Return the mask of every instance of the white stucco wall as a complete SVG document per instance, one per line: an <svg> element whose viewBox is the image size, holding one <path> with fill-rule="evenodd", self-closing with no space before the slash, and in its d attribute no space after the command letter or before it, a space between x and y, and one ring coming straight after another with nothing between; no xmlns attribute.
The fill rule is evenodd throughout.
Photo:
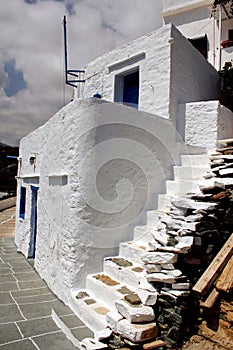
<svg viewBox="0 0 233 350"><path fill-rule="evenodd" d="M219 93L219 77L217 72L213 67L182 35L175 27L172 27L172 36L174 40L171 49L171 75L170 98L170 118L174 121L174 125L177 125L178 121L176 118L178 104L198 101L218 99Z"/></svg>
<svg viewBox="0 0 233 350"><path fill-rule="evenodd" d="M232 48L223 49L220 45L222 41L228 39L228 29L233 29L233 19L227 19L223 10L223 16L221 34L221 40L220 38L218 16L216 16L216 20L212 15L212 7L213 1L205 0L200 1L198 0L181 0L177 1L169 0L163 0L163 14L164 24L173 23L185 37L192 39L203 37L207 34L208 42L208 60L218 71L219 69L221 60L221 68L226 61L233 59L233 49ZM221 51L221 59L220 56L220 49Z"/></svg>
<svg viewBox="0 0 233 350"><path fill-rule="evenodd" d="M85 78L84 97L92 97L96 92L100 93L105 100L114 102L114 92L115 76L129 72L138 67L139 71L140 90L139 95L139 109L147 112L157 114L168 119L169 101L170 69L170 46L169 42L171 30L171 26L169 25L131 42L105 54L87 65L85 69Z"/></svg>
<svg viewBox="0 0 233 350"><path fill-rule="evenodd" d="M220 105L218 101L207 101L201 102L189 103L185 105L181 106L180 111L183 109L183 111L185 114L185 143L194 146L199 146L206 147L209 153L215 151L217 144L217 140L223 139L232 138L233 132L233 113L225 107Z"/></svg>
<svg viewBox="0 0 233 350"><path fill-rule="evenodd" d="M16 242L20 250L27 256L30 233L30 181L33 172L39 175L38 210L38 222L35 267L51 288L62 300L67 301L70 290L84 286L87 273L93 273L101 270L103 257L117 253L119 242L131 239L133 235L133 227L137 224L145 224L145 210L156 207L157 194L165 191L165 180L172 177L172 164L179 164L179 153L187 153L185 147L181 150L177 145L176 131L168 120L124 106L93 98L82 100L75 100L61 110L43 126L21 140L20 155L22 159L22 167L20 171L19 186L27 181L28 191L25 219L20 222L17 218L16 233ZM36 164L35 169L28 163L31 153L36 154Z"/></svg>
<svg viewBox="0 0 233 350"><path fill-rule="evenodd" d="M103 98L109 101L114 101L114 88L115 76L119 75L132 70L136 67L139 67L140 80L139 93L139 110L156 114L165 118L170 118L176 124L177 103L202 100L218 99L219 92L218 87L218 76L216 71L182 35L175 27L170 24L158 30L110 52L104 55L92 62L87 66L85 75L86 79L84 90L84 96L89 97L97 92L101 94Z"/></svg>

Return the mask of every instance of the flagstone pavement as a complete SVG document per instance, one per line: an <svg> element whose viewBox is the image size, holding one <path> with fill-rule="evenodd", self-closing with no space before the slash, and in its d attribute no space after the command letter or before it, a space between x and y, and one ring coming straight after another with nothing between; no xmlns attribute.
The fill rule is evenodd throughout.
<svg viewBox="0 0 233 350"><path fill-rule="evenodd" d="M29 262L22 254L18 253L15 245L13 235L0 235L0 350L71 350L80 348L79 343L83 338L89 337L93 337L93 334L73 312L70 308L65 305L54 295ZM63 332L61 324L65 327L66 332Z"/></svg>

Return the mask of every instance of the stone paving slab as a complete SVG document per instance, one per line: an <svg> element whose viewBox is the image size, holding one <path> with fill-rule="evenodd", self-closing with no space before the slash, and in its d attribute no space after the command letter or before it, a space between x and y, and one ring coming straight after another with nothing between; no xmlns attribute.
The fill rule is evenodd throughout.
<svg viewBox="0 0 233 350"><path fill-rule="evenodd" d="M79 341L86 337L93 337L93 333L84 324L73 312L73 311L57 298L52 292L34 269L31 263L28 262L22 254L17 253L17 249L12 238L0 238L0 350L73 350L77 348L66 336L60 328L60 325L53 319L52 312L55 312L57 316L74 336L78 337Z"/></svg>
<svg viewBox="0 0 233 350"><path fill-rule="evenodd" d="M12 291L12 295L17 301L17 298L24 297L33 296L37 296L46 294L50 293L52 294L48 287L47 286L43 286L43 287L31 289L23 290Z"/></svg>
<svg viewBox="0 0 233 350"><path fill-rule="evenodd" d="M3 323L18 321L24 319L17 306L18 305L12 304L8 305L8 304L6 305L1 305L0 308L0 327L2 322Z"/></svg>
<svg viewBox="0 0 233 350"><path fill-rule="evenodd" d="M11 342L17 340L21 340L22 338L22 337L15 323L8 323L10 324L1 325L0 328L0 337L1 343L6 343Z"/></svg>
<svg viewBox="0 0 233 350"><path fill-rule="evenodd" d="M25 340L24 340L16 342L12 342L8 344L2 345L0 348L2 350L38 350L38 348L33 344L32 340L28 339L27 339ZM51 350L47 348L43 348L45 349L40 349L43 350ZM63 349L65 350L65 348Z"/></svg>
<svg viewBox="0 0 233 350"><path fill-rule="evenodd" d="M9 304L13 304L15 303L10 293L11 292L2 292L0 295L0 305Z"/></svg>
<svg viewBox="0 0 233 350"><path fill-rule="evenodd" d="M33 338L33 340L41 350L67 350L77 350L77 346L76 348L65 336L62 332L58 332L60 333L49 334Z"/></svg>
<svg viewBox="0 0 233 350"><path fill-rule="evenodd" d="M57 326L50 315L48 317L36 319L32 320L32 319L27 320L18 322L17 323L24 337L27 338L44 334L57 331L61 331L60 330Z"/></svg>
<svg viewBox="0 0 233 350"><path fill-rule="evenodd" d="M39 279L40 280L30 281L22 282L18 282L18 285L20 290L24 290L38 288L45 287L46 285L44 281Z"/></svg>
<svg viewBox="0 0 233 350"><path fill-rule="evenodd" d="M19 288L16 282L8 282L4 283L0 283L0 292L5 291L15 291L19 289Z"/></svg>
<svg viewBox="0 0 233 350"><path fill-rule="evenodd" d="M15 273L14 276L15 279L20 282L29 281L41 280L41 279L37 273L33 271L29 272L27 272Z"/></svg>
<svg viewBox="0 0 233 350"><path fill-rule="evenodd" d="M18 304L19 305L26 304L30 304L38 302L42 302L55 301L56 299L56 297L51 293L49 294L32 296L22 297L17 297L15 298Z"/></svg>

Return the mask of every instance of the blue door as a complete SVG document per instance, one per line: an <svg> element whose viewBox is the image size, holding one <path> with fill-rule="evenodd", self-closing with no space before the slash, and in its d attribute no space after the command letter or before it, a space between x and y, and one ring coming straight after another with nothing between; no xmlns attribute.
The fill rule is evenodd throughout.
<svg viewBox="0 0 233 350"><path fill-rule="evenodd" d="M38 189L40 188L33 186L31 186L31 231L29 247L28 254L28 258L30 258L34 259L35 257L36 243L37 225L37 207Z"/></svg>
<svg viewBox="0 0 233 350"><path fill-rule="evenodd" d="M123 103L128 105L132 107L138 108L139 88L139 71L135 71L137 72L134 72L125 76L124 77L124 82L123 99Z"/></svg>

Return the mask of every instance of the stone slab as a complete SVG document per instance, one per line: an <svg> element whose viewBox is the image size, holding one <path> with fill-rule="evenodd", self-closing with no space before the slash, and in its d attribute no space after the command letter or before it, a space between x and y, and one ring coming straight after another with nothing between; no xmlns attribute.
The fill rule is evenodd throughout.
<svg viewBox="0 0 233 350"><path fill-rule="evenodd" d="M0 308L0 323L14 322L15 321L23 320L23 318L18 309L16 305L12 304L14 305L10 304L12 305L1 305Z"/></svg>
<svg viewBox="0 0 233 350"><path fill-rule="evenodd" d="M0 283L13 282L14 282L17 280L13 277L12 272L9 274L1 274L0 277Z"/></svg>
<svg viewBox="0 0 233 350"><path fill-rule="evenodd" d="M9 292L2 292L0 295L0 305L7 304L14 304L14 300L12 298Z"/></svg>
<svg viewBox="0 0 233 350"><path fill-rule="evenodd" d="M34 318L50 316L52 308L56 311L57 314L62 315L66 315L71 314L71 310L58 300L54 301L46 302L41 302L29 304L24 304L20 305L20 308L23 314L27 319Z"/></svg>
<svg viewBox="0 0 233 350"><path fill-rule="evenodd" d="M31 340L27 339L25 340L20 340L22 341L6 344L1 346L1 350L38 350L34 344L33 344Z"/></svg>
<svg viewBox="0 0 233 350"><path fill-rule="evenodd" d="M135 343L146 341L150 340L155 338L158 332L157 328L156 323L151 323L136 325L138 324L133 324L129 323L126 319L124 319L118 322L117 332L124 337Z"/></svg>
<svg viewBox="0 0 233 350"><path fill-rule="evenodd" d="M177 260L177 254L160 252L154 252L152 253L145 253L142 259L145 264L151 263L152 264L160 264L175 263Z"/></svg>
<svg viewBox="0 0 233 350"><path fill-rule="evenodd" d="M46 294L51 292L49 288L45 286L43 286L43 287L31 289L23 290L17 290L12 292L13 297L17 300L18 298L23 297L33 296Z"/></svg>
<svg viewBox="0 0 233 350"><path fill-rule="evenodd" d="M42 295L31 296L21 297L17 297L16 300L19 305L39 302L43 302L54 301L58 299L51 293L48 294Z"/></svg>
<svg viewBox="0 0 233 350"><path fill-rule="evenodd" d="M57 333L49 334L48 334L36 337L33 338L33 340L36 344L41 350L47 349L48 350L77 350L77 346L76 348L66 337L62 332ZM23 348L19 350L26 350Z"/></svg>
<svg viewBox="0 0 233 350"><path fill-rule="evenodd" d="M81 341L85 338L91 337L89 338L94 338L94 334L88 327L82 326L83 327L79 327L71 329L71 332L74 337L80 341Z"/></svg>
<svg viewBox="0 0 233 350"><path fill-rule="evenodd" d="M30 281L18 282L18 283L20 290L29 289L44 287L46 286L45 282L42 280L39 279L34 281Z"/></svg>
<svg viewBox="0 0 233 350"><path fill-rule="evenodd" d="M30 281L41 280L41 279L37 273L33 271L29 272L27 272L15 273L14 276L17 280L17 281L21 282L26 281Z"/></svg>
<svg viewBox="0 0 233 350"><path fill-rule="evenodd" d="M4 283L0 283L0 292L7 291L15 291L19 289L18 286L16 282L8 282Z"/></svg>
<svg viewBox="0 0 233 350"><path fill-rule="evenodd" d="M147 274L146 279L147 277L148 282L155 282L170 283L170 284L175 282L176 280L177 279L173 276L161 273L150 273L152 274Z"/></svg>
<svg viewBox="0 0 233 350"><path fill-rule="evenodd" d="M20 340L22 339L22 337L17 327L14 323L10 323L8 324L4 324L0 326L0 345L6 343L13 341Z"/></svg>
<svg viewBox="0 0 233 350"><path fill-rule="evenodd" d="M131 323L149 322L153 321L155 317L154 312L152 308L148 306L140 305L132 306L127 302L123 300L117 300L115 304L117 311L123 316Z"/></svg>
<svg viewBox="0 0 233 350"><path fill-rule="evenodd" d="M47 317L46 317L38 319L33 320L33 319L22 321L16 322L19 327L24 337L27 338L39 335L56 331L60 331L56 324L53 320L51 316Z"/></svg>
<svg viewBox="0 0 233 350"><path fill-rule="evenodd" d="M69 315L61 316L60 318L65 324L68 328L75 328L85 326L85 325L74 313L73 315Z"/></svg>

